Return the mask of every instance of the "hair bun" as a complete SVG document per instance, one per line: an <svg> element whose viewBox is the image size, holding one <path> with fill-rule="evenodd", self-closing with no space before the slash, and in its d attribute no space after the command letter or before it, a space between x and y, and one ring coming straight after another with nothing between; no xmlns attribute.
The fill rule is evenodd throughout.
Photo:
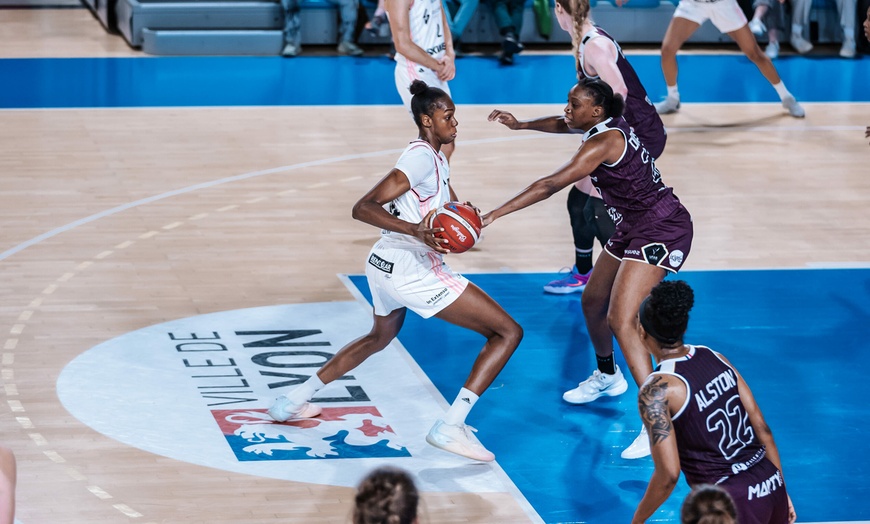
<svg viewBox="0 0 870 524"><path fill-rule="evenodd" d="M424 81L420 80L414 80L411 84L409 88L410 93L413 95L424 92L429 87Z"/></svg>

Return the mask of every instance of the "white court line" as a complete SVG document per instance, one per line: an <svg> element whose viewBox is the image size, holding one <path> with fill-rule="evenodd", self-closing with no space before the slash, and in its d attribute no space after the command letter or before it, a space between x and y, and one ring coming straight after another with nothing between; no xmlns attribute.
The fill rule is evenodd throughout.
<svg viewBox="0 0 870 524"><path fill-rule="evenodd" d="M495 472L496 476L501 478L504 485L508 488L508 492L533 523L544 524L543 520L538 514L509 476L500 466L497 460L489 463L489 467ZM390 343L404 359L431 396L439 402L445 410L449 407L449 403L437 389L426 374L406 349L397 337ZM359 290L351 281L348 274L339 274L338 277L358 303L364 306L367 310L371 311L371 306Z"/></svg>
<svg viewBox="0 0 870 524"><path fill-rule="evenodd" d="M0 253L0 262L27 248L58 235L103 218L140 206L176 196L229 183L267 175L341 162L401 153L405 149L402 148L328 158L284 166L227 177L185 187L131 202L85 217L32 238ZM764 132L774 130L823 131L835 129L862 130L861 126L797 126L781 127L769 126L751 127L735 126L736 129ZM538 134L507 137L501 137L463 141L462 144L474 145L492 143L540 139L546 137ZM682 132L686 131L715 129L720 131L724 128L693 127L689 128L669 128L669 131ZM296 192L294 188L277 193L281 195Z"/></svg>
<svg viewBox="0 0 870 524"><path fill-rule="evenodd" d="M7 259L11 256L43 241L81 226L116 214L133 208L172 197L225 184L267 175L342 162L402 153L404 148L334 157L284 166L227 177L193 185L127 203L89 216L64 225L32 238L0 253L0 261ZM522 136L463 141L463 144L478 144L496 142L525 140L542 138L538 136Z"/></svg>

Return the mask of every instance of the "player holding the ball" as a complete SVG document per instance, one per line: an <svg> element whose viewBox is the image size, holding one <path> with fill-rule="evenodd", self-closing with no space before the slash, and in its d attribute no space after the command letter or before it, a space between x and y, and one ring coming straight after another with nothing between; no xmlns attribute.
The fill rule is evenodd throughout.
<svg viewBox="0 0 870 524"><path fill-rule="evenodd" d="M504 204L483 216L484 227L501 217L541 201L588 176L600 193L616 228L594 266L581 300L586 325L596 353L598 369L576 388L566 392L563 398L570 403L579 404L591 402L602 396L615 396L625 392L628 385L613 357L613 339L615 335L636 384L640 385L652 371L651 360L640 340L636 327L638 307L653 287L669 272L676 273L682 266L690 250L693 234L691 216L670 188L663 184L653 159L622 116L625 101L604 82L586 78L570 89L563 119L538 119L552 124L549 132L585 131L581 146L569 161L552 174L536 181ZM631 448L631 457L649 455L649 439L643 431ZM515 118L510 113L494 110L489 117L492 122Z"/></svg>
<svg viewBox="0 0 870 524"><path fill-rule="evenodd" d="M522 328L503 308L477 286L453 271L443 260L442 255L450 251L443 246L449 241L439 237L445 230L429 226L436 213L445 203L458 200L450 185L449 165L441 148L455 140L457 132L454 103L446 92L418 80L410 85L412 114L419 131L419 138L408 145L391 171L353 206L353 218L381 229L382 235L368 255L366 274L372 296L374 321L370 332L348 344L304 383L276 399L268 413L279 423L292 418L316 417L322 409L310 401L314 394L327 384L342 377L373 354L385 348L400 333L408 308L425 318L433 316L481 334L487 339L463 387L442 420L437 420L425 439L434 446L478 461L493 461L495 456L477 441L465 419L481 394L488 388L514 352L523 337Z"/></svg>

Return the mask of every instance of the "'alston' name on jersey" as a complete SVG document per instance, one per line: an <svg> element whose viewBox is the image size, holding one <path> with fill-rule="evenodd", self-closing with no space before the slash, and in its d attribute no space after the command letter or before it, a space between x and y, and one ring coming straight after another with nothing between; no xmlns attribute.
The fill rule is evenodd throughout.
<svg viewBox="0 0 870 524"><path fill-rule="evenodd" d="M695 393L694 397L698 407L699 412L701 412L718 398L726 392L736 387L737 385L736 377L732 369L727 369L706 384L705 388Z"/></svg>

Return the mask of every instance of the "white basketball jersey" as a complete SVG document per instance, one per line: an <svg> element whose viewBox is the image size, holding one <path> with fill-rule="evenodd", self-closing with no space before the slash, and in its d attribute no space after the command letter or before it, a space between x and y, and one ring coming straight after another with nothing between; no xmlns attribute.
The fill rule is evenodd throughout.
<svg viewBox="0 0 870 524"><path fill-rule="evenodd" d="M435 151L429 143L422 140L415 140L408 145L394 166L406 175L410 183L410 190L384 206L387 211L401 220L417 224L432 210L438 208L450 200L449 177L449 165L443 153ZM416 237L382 229L382 243L390 247L431 249Z"/></svg>
<svg viewBox="0 0 870 524"><path fill-rule="evenodd" d="M437 60L444 55L446 47L444 35L442 12L442 0L413 0L409 12L409 25L411 38L413 42ZM408 60L398 52L394 58L401 66L416 67L422 67L417 64Z"/></svg>

